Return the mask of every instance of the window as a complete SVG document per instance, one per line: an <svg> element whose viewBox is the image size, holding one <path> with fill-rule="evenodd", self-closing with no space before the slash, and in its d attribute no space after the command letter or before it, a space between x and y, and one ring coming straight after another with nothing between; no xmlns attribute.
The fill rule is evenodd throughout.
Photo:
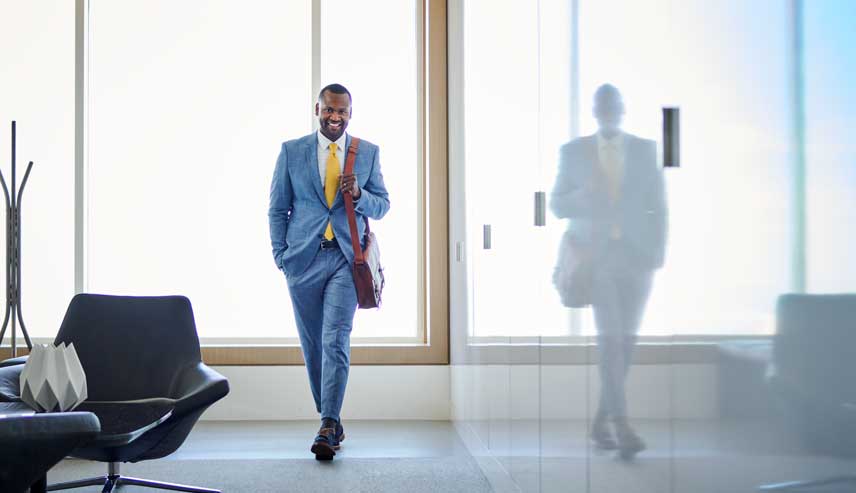
<svg viewBox="0 0 856 493"><path fill-rule="evenodd" d="M21 241L22 308L24 325L31 337L53 337L64 315L68 302L74 291L74 247L75 59L74 2L56 1L41 2L4 2L0 19L0 140L0 164L7 186L11 189L11 121L17 121L17 181L20 186L29 161L35 162L21 200ZM5 214L3 215L0 241L6 245ZM10 344L11 324L7 329L3 343ZM17 330L18 344L23 345L20 326ZM33 26L38 26L39 35L33 35ZM5 247L0 254L5 261Z"/></svg>
<svg viewBox="0 0 856 493"><path fill-rule="evenodd" d="M193 301L205 359L214 364L300 364L301 358L287 285L271 259L267 214L270 181L282 141L313 133L317 125L313 111L318 89L328 82L345 83L355 95L355 115L350 132L380 145L385 177L394 204L391 214L373 226L383 242L388 285L383 310L359 312L355 326L353 360L356 364L443 363L448 360L448 314L446 233L445 0L379 1L365 6L337 0L268 1L257 0L239 5L221 0L206 2L204 8L161 0L119 3L102 0L77 0L70 5L18 6L2 20L2 46L16 46L15 53L4 51L2 109L19 122L19 180L27 158L37 162L24 202L24 313L32 335L52 338L74 290L129 295L185 294ZM34 25L48 28L49 36L29 37L25 30Z"/></svg>
<svg viewBox="0 0 856 493"><path fill-rule="evenodd" d="M856 18L856 4L844 1L833 2L803 2L803 74L805 98L806 182L806 231L808 240L806 246L806 287L809 292L853 292L856 288L856 262L852 253L856 248L852 225L856 223L855 195L856 191L856 145L851 134L856 122L852 109L856 104L856 61L852 48L856 39L852 27L852 19Z"/></svg>
<svg viewBox="0 0 856 493"><path fill-rule="evenodd" d="M184 294L192 301L201 338L270 338L297 337L286 285L271 258L267 219L268 189L281 141L311 133L313 101L311 82L311 2L247 2L238 7L232 1L209 1L203 10L194 3L163 1L144 2L91 2L90 157L87 169L88 195L87 290L95 292L136 295Z"/></svg>
<svg viewBox="0 0 856 493"><path fill-rule="evenodd" d="M395 0L360 2L345 0L323 0L322 5L321 32L321 86L334 82L344 83L354 95L353 116L348 130L351 134L363 137L379 145L384 179L390 192L391 209L382 221L374 223L372 227L384 245L383 253L386 281L383 310L359 310L355 321L355 336L406 339L419 333L421 327L415 314L419 313L420 245L422 232L419 190L422 180L422 160L419 150L421 108L417 81L419 57L417 42L418 2Z"/></svg>
<svg viewBox="0 0 856 493"><path fill-rule="evenodd" d="M91 1L90 158L87 169L88 197L87 290L99 292L136 294L181 293L193 300L200 336L211 344L296 344L297 333L286 283L272 261L267 223L268 189L281 142L314 132L316 126L313 111L318 89L330 82L344 83L354 95L354 116L348 131L380 145L382 168L393 206L384 220L372 225L382 241L387 287L382 310L357 312L354 343L423 343L430 339L426 331L424 183L425 171L422 38L423 2L387 0L366 5L336 0L284 2L246 2L236 9L234 2L208 1L203 12L194 6L165 1L126 3Z"/></svg>

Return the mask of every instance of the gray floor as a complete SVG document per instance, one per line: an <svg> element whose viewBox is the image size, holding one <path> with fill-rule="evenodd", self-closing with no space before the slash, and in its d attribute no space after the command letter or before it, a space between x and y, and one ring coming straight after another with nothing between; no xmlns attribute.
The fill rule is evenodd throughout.
<svg viewBox="0 0 856 493"><path fill-rule="evenodd" d="M346 439L333 462L317 462L308 450L318 428L318 422L281 421L277 422L199 422L179 451L163 459L120 466L123 475L220 489L224 492L250 492L259 493L304 492L427 493L441 492L490 493L491 487L450 422L418 421L359 421L345 422ZM48 473L49 484L103 475L106 471L106 465L68 458ZM122 493L161 492L126 485L118 490ZM69 491L90 492L101 491L93 486Z"/></svg>
<svg viewBox="0 0 856 493"><path fill-rule="evenodd" d="M199 422L182 448L164 460L123 466L126 474L221 487L224 492L334 491L401 492L410 493L441 491L490 492L480 465L497 492L589 492L686 493L753 492L762 483L856 473L856 460L804 455L791 439L763 421L720 422L708 421L640 421L636 425L650 447L632 463L623 463L607 453L590 453L583 421L530 422L520 421L464 423L487 433L489 444L475 444L476 439L464 432L471 448L467 447L451 422L427 421L345 421L347 438L332 468L313 460L308 450L317 427L317 422ZM48 479L53 482L103 473L103 465L69 460L57 466ZM123 487L124 493L134 493L146 490ZM855 490L829 488L816 491L830 492Z"/></svg>
<svg viewBox="0 0 856 493"><path fill-rule="evenodd" d="M318 427L317 421L281 421L269 422L203 421L198 423L183 447L169 458L176 459L301 459L314 457L308 451ZM344 421L346 439L337 458L422 458L470 456L450 421Z"/></svg>
<svg viewBox="0 0 856 493"><path fill-rule="evenodd" d="M632 462L619 461L613 453L592 450L588 441L586 422L579 420L559 420L542 422L495 420L465 423L481 438L482 449L473 451L498 493L522 491L544 493L586 492L593 493L754 493L760 485L794 480L823 478L856 473L856 458L842 458L813 454L801 447L793 435L764 420L705 421L679 420L640 420L634 423L649 447ZM856 492L856 483L845 487L840 486L806 490L819 493Z"/></svg>

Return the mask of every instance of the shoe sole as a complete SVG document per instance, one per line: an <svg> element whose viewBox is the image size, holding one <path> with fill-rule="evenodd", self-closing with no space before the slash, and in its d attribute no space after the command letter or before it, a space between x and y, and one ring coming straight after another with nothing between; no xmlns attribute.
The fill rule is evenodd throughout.
<svg viewBox="0 0 856 493"><path fill-rule="evenodd" d="M333 447L325 442L314 442L310 450L315 455L315 459L321 461L327 461L332 460L336 453Z"/></svg>

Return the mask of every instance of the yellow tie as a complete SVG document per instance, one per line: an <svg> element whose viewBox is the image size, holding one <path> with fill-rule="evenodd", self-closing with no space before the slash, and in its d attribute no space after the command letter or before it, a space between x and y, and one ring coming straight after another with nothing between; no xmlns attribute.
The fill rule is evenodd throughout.
<svg viewBox="0 0 856 493"><path fill-rule="evenodd" d="M329 207L332 207L337 192L337 188L340 171L340 166L339 161L336 155L337 144L333 143L329 144L330 152L326 163L325 186L325 196ZM332 229L332 223L329 221L324 234L325 239L331 240L335 237Z"/></svg>

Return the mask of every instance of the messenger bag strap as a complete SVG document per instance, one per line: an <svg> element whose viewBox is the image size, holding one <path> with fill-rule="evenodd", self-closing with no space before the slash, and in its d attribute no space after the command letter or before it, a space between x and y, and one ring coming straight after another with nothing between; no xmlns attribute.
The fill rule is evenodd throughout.
<svg viewBox="0 0 856 493"><path fill-rule="evenodd" d="M343 193L343 198L348 220L355 264L360 264L364 263L364 254L361 247L357 228L355 212L352 194L349 190ZM356 156L358 150L360 139L356 137L351 137L351 141L348 150L344 171L344 175L352 175ZM368 232L368 222L366 219L366 226Z"/></svg>

